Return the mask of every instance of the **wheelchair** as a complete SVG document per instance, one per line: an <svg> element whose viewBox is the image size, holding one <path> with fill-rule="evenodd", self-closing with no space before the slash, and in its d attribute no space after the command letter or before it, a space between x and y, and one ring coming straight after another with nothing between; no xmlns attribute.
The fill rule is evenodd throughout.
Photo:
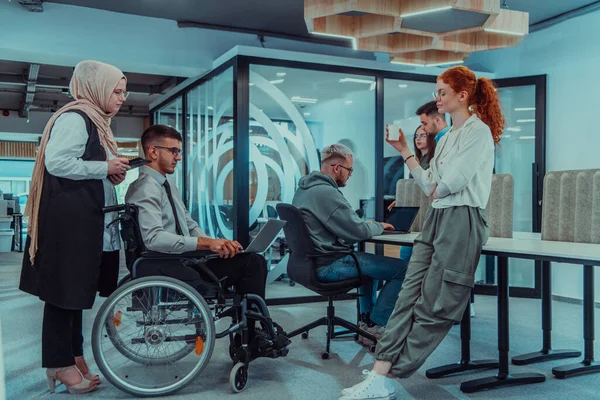
<svg viewBox="0 0 600 400"><path fill-rule="evenodd" d="M220 280L206 267L206 261L219 255L195 252L174 255L145 251L137 220L138 210L134 204L124 204L104 208L103 212L118 212L118 218L111 223L120 223L129 274L120 281L117 288L100 307L92 328L92 349L97 365L106 379L122 391L137 396L144 397L169 395L185 387L201 374L212 356L216 338L230 337L229 355L233 363L229 378L230 386L234 392L241 392L247 385L249 363L259 357L277 358L287 356L290 342L282 328L273 322L263 299L253 294L238 295L233 290L223 287L224 278ZM232 318L231 326L221 332L216 332L216 321L226 317ZM250 340L248 327L257 324L254 337Z"/></svg>

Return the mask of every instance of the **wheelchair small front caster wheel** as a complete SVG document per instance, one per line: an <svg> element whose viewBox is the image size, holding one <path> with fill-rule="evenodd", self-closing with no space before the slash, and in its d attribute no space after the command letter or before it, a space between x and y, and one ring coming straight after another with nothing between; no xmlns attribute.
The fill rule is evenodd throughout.
<svg viewBox="0 0 600 400"><path fill-rule="evenodd" d="M230 373L229 382L232 389L236 394L244 390L248 381L248 369L246 365L241 362L237 362L239 363L235 364Z"/></svg>
<svg viewBox="0 0 600 400"><path fill-rule="evenodd" d="M309 333L307 332L303 332L301 335L302 339L307 339L309 337Z"/></svg>
<svg viewBox="0 0 600 400"><path fill-rule="evenodd" d="M324 351L324 352L321 353L321 358L324 359L324 360L329 359L329 352Z"/></svg>
<svg viewBox="0 0 600 400"><path fill-rule="evenodd" d="M289 284L290 287L294 287L296 284L296 282L294 281L290 281Z"/></svg>
<svg viewBox="0 0 600 400"><path fill-rule="evenodd" d="M373 344L369 346L369 352L374 353L375 353L376 347L376 346L377 345Z"/></svg>

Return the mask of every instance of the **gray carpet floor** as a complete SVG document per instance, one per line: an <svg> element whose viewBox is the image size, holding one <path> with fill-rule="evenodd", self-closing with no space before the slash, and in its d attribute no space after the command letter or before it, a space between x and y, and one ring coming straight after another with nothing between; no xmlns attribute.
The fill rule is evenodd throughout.
<svg viewBox="0 0 600 400"><path fill-rule="evenodd" d="M287 357L274 360L260 359L250 364L248 385L242 393L234 394L229 387L228 378L232 364L227 354L228 339L218 340L210 362L199 378L183 390L169 397L173 399L312 399L337 399L340 390L359 381L362 369L372 366L373 357L365 348L348 339L338 339L333 342L331 359L325 361L319 357L325 342L325 328L316 328L308 339L294 338ZM0 315L7 398L12 399L35 399L48 397L56 400L74 398L61 385L56 395L50 395L40 361L42 304L38 299L18 291L17 286L21 254L0 254ZM399 399L599 399L600 375L586 375L563 380L556 380L551 373L551 367L577 361L577 359L554 361L522 367L511 366L511 372L538 372L547 376L547 381L540 384L504 388L466 395L459 388L461 381L493 375L496 371L484 371L434 380L425 378L426 369L459 360L460 350L459 327L454 327L439 347L413 377L397 382ZM539 350L541 340L539 300L510 299L511 355ZM497 358L496 310L496 297L478 296L476 300L477 316L473 319L472 352L474 359ZM553 342L555 348L570 348L581 349L583 345L581 306L554 301L554 319ZM272 317L286 329L291 330L325 314L325 303L271 307ZM122 399L131 397L115 388L105 380L100 389L86 396L91 399ZM95 313L103 301L99 298L94 309L84 313L84 333L89 337ZM355 314L355 302L338 302L337 309L339 315L351 319ZM85 349L91 368L96 370L89 341L85 341Z"/></svg>

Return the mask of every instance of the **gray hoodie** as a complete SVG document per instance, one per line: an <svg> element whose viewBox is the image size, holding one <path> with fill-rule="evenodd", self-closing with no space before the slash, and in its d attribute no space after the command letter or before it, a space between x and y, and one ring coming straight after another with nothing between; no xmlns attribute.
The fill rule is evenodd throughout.
<svg viewBox="0 0 600 400"><path fill-rule="evenodd" d="M365 221L359 217L342 194L333 178L318 171L314 171L300 179L298 188L293 199L292 204L299 209L305 221L317 252L339 251L352 249L354 243L379 235L383 232L383 227L379 222Z"/></svg>

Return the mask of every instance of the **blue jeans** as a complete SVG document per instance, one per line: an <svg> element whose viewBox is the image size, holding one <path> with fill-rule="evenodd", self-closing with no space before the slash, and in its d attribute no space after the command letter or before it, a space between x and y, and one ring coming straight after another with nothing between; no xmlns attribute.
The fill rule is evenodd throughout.
<svg viewBox="0 0 600 400"><path fill-rule="evenodd" d="M400 259L405 261L408 265L408 263L410 260L412 253L413 248L409 246L402 246L400 249Z"/></svg>
<svg viewBox="0 0 600 400"><path fill-rule="evenodd" d="M393 310L404 280L408 264L403 260L366 253L358 252L355 254L359 262L362 275L377 280L384 280L386 281L375 301L376 291L376 283L365 285L359 288L360 297L359 304L361 313L371 312L370 320L380 326L385 326ZM333 282L358 277L358 273L354 260L351 256L345 256L330 264L317 268L317 279L322 282Z"/></svg>

